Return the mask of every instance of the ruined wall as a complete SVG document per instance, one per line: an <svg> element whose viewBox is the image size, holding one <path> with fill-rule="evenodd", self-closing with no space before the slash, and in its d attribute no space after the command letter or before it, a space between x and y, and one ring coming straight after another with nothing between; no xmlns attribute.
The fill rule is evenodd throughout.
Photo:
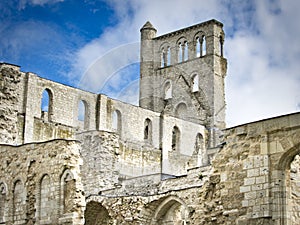
<svg viewBox="0 0 300 225"><path fill-rule="evenodd" d="M0 145L0 155L3 163L0 166L0 182L2 203L0 207L0 223L9 224L83 224L83 213L85 208L85 204L83 192L83 187L81 183L81 175L79 166L82 162L79 153L80 148L79 143L75 141L57 140L38 144L34 143L16 147L4 145Z"/></svg>
<svg viewBox="0 0 300 225"><path fill-rule="evenodd" d="M226 143L215 156L210 167L204 167L188 170L187 175L161 181L157 175L148 176L132 179L123 180L118 188L104 191L98 196L91 196L87 199L87 203L96 202L107 211L106 217L110 224L224 224L252 225L261 224L299 224L298 210L299 206L299 183L296 179L299 175L300 133L300 113L289 115L243 125L225 130L225 139Z"/></svg>
<svg viewBox="0 0 300 225"><path fill-rule="evenodd" d="M9 143L14 144L18 143L20 138L22 138L22 134L19 136L18 129L18 115L22 113L20 109L22 105L22 101L23 93L21 88L23 79L22 75L18 67L13 65L5 64L0 63L0 102L1 100L0 109L0 143Z"/></svg>

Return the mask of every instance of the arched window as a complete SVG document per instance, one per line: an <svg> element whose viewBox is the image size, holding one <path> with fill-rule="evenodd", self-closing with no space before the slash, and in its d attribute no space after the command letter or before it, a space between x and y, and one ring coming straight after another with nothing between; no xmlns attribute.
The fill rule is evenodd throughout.
<svg viewBox="0 0 300 225"><path fill-rule="evenodd" d="M202 134L198 133L196 137L195 144L195 149L193 153L194 156L197 157L198 161L198 166L202 166L206 163L204 159L205 159L204 150L204 143Z"/></svg>
<svg viewBox="0 0 300 225"><path fill-rule="evenodd" d="M176 108L175 111L175 116L179 118L184 119L187 117L187 107L185 103L179 103Z"/></svg>
<svg viewBox="0 0 300 225"><path fill-rule="evenodd" d="M181 152L180 151L180 131L178 127L176 126L174 126L172 132L172 146L171 146L173 151Z"/></svg>
<svg viewBox="0 0 300 225"><path fill-rule="evenodd" d="M39 211L39 219L42 220L49 221L54 211L53 204L53 200L54 196L50 193L54 193L51 190L51 185L50 178L48 175L44 175L41 180L40 184Z"/></svg>
<svg viewBox="0 0 300 225"><path fill-rule="evenodd" d="M200 57L201 55L201 45L200 38L198 37L196 37L196 42L195 49L196 57Z"/></svg>
<svg viewBox="0 0 300 225"><path fill-rule="evenodd" d="M47 120L51 121L51 117L53 112L52 113L53 95L50 89L46 88L42 93L41 104L41 117L44 119L49 119Z"/></svg>
<svg viewBox="0 0 300 225"><path fill-rule="evenodd" d="M70 213L73 207L74 203L74 198L75 184L75 180L72 173L68 170L65 170L65 171L61 177L61 181L60 190L61 190L60 197L60 201L61 213Z"/></svg>
<svg viewBox="0 0 300 225"><path fill-rule="evenodd" d="M3 224L1 223L5 222L5 215L6 199L7 189L5 184L2 181L0 184L0 223Z"/></svg>
<svg viewBox="0 0 300 225"><path fill-rule="evenodd" d="M83 129L87 130L89 127L89 118L88 105L86 101L82 100L80 100L78 104L78 121L84 122L83 123Z"/></svg>
<svg viewBox="0 0 300 225"><path fill-rule="evenodd" d="M186 40L184 43L184 49L183 53L184 57L183 55L183 61L187 61L188 59L188 43Z"/></svg>
<svg viewBox="0 0 300 225"><path fill-rule="evenodd" d="M167 66L170 66L171 64L171 49L169 46L167 49Z"/></svg>
<svg viewBox="0 0 300 225"><path fill-rule="evenodd" d="M170 81L167 81L164 86L164 98L165 100L173 98L172 97L172 85Z"/></svg>
<svg viewBox="0 0 300 225"><path fill-rule="evenodd" d="M144 126L144 140L150 142L151 142L152 138L152 123L150 119L148 117L145 121Z"/></svg>
<svg viewBox="0 0 300 225"><path fill-rule="evenodd" d="M183 51L183 46L181 42L179 42L178 45L178 63L181 63L183 60L183 53L184 49Z"/></svg>
<svg viewBox="0 0 300 225"><path fill-rule="evenodd" d="M161 53L161 67L165 67L166 65L166 55L165 50L166 49L162 48Z"/></svg>
<svg viewBox="0 0 300 225"><path fill-rule="evenodd" d="M192 77L192 92L198 92L199 90L199 78L198 74L194 74Z"/></svg>
<svg viewBox="0 0 300 225"><path fill-rule="evenodd" d="M26 210L27 206L26 201L26 194L25 189L22 182L19 180L15 182L13 190L13 223L16 224L25 224L26 216Z"/></svg>
<svg viewBox="0 0 300 225"><path fill-rule="evenodd" d="M100 203L93 201L87 203L86 208L84 215L85 221L85 225L94 225L98 224L100 225L113 224L112 219L109 214L106 208L101 205Z"/></svg>
<svg viewBox="0 0 300 225"><path fill-rule="evenodd" d="M174 196L170 196L165 199L157 208L152 219L151 225L152 224L173 224L184 225L191 224L189 220L189 211L187 205L180 199Z"/></svg>
<svg viewBox="0 0 300 225"><path fill-rule="evenodd" d="M121 112L118 110L114 110L112 114L112 129L119 134L121 134L122 122L121 116Z"/></svg>
<svg viewBox="0 0 300 225"><path fill-rule="evenodd" d="M206 38L203 34L202 38L202 42L201 47L202 45L202 51L200 52L202 52L201 56L205 56L206 54L207 45L206 44Z"/></svg>

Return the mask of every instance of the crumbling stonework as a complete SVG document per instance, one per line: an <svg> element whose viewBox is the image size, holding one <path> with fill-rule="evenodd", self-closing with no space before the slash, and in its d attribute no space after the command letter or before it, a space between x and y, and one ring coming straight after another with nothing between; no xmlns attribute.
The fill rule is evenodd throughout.
<svg viewBox="0 0 300 225"><path fill-rule="evenodd" d="M212 20L157 37L156 30L148 21L141 29L141 52L140 107L118 101L101 94L91 93L44 79L32 73L21 72L18 66L0 63L0 156L2 160L0 167L0 224L31 224L122 225L167 225L226 224L250 225L263 224L287 225L300 223L300 174L300 112L225 129L225 100L224 85L227 63L223 55L224 33L220 22ZM80 115L79 104L84 106L84 115ZM45 108L43 94L49 97Z"/></svg>

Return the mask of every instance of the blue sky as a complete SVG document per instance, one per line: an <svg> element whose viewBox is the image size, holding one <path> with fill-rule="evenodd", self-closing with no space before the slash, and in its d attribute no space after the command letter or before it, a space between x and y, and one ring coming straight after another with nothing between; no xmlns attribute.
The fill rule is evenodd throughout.
<svg viewBox="0 0 300 225"><path fill-rule="evenodd" d="M300 27L298 21L300 21L300 1L294 0L151 0L38 0L0 1L0 61L20 65L22 71L30 71L49 79L91 91L104 93L109 96L133 103L137 103L138 85L139 30L148 19L156 27L159 35L214 18L222 22L226 33L225 46L225 56L228 60L228 74L226 80L227 124L231 126L251 121L293 112L300 111L300 43Z"/></svg>

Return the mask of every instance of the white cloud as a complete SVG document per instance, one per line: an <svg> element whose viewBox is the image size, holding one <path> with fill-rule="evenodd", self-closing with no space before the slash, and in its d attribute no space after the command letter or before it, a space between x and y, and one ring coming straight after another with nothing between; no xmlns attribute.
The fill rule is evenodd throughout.
<svg viewBox="0 0 300 225"><path fill-rule="evenodd" d="M19 10L22 9L26 8L27 5L36 5L43 6L47 4L53 4L65 1L63 0L20 0L18 6Z"/></svg>
<svg viewBox="0 0 300 225"><path fill-rule="evenodd" d="M226 35L225 46L225 56L228 60L228 75L226 79L227 120L229 126L299 110L300 70L299 60L300 56L300 47L299 43L300 29L298 22L300 18L299 10L300 5L299 1L287 0L245 1L241 0L231 1L221 1L215 0L209 1L189 0L185 1L177 0L172 0L161 1L157 0L149 1L142 0L122 1L112 0L108 2L114 9L119 22L116 26L108 29L97 39L91 42L77 52L72 74L79 79L80 75L96 62L104 61L101 57L110 55L110 63L103 63L96 69L96 73L89 78L89 82L94 84L99 80L102 86L110 75L135 61L134 54L129 55L126 60L126 55L118 54L114 58L110 51L118 46L139 41L139 30L144 23L149 20L158 30L158 35L213 18L223 22ZM118 83L118 79L113 79L113 82ZM117 95L113 89L112 95ZM120 56L122 59L120 64Z"/></svg>

